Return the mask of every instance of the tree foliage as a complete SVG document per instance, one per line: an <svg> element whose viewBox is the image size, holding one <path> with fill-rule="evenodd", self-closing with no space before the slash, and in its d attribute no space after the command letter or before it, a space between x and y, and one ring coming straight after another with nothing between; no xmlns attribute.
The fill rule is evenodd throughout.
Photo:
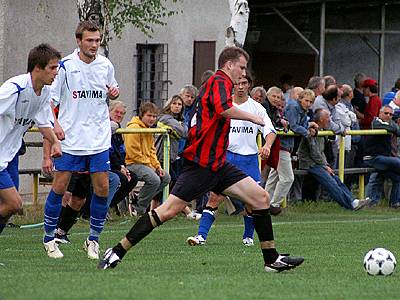
<svg viewBox="0 0 400 300"><path fill-rule="evenodd" d="M109 17L110 25L110 29L116 36L120 38L126 24L131 24L147 36L151 37L154 32L154 25L166 25L165 19L180 12L176 8L175 10L168 7L168 3L182 2L182 0L142 0L138 1L126 0L100 0L103 1L106 13Z"/></svg>
<svg viewBox="0 0 400 300"><path fill-rule="evenodd" d="M152 37L154 30L154 26L159 25L163 26L166 25L165 19L183 11L178 8L174 9L168 4L175 4L178 2L183 2L183 0L77 0L78 13L80 20L91 20L96 22L101 28L102 38L101 44L105 55L108 56L108 45L113 36L109 33L114 33L116 37L121 38L125 26L129 24L132 25L148 37Z"/></svg>

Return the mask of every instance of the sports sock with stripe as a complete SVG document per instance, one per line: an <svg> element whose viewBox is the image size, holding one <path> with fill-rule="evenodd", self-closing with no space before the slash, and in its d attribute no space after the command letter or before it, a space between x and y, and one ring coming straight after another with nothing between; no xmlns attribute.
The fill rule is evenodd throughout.
<svg viewBox="0 0 400 300"><path fill-rule="evenodd" d="M90 211L90 231L89 238L87 238L91 241L93 240L98 241L100 233L102 232L105 223L108 210L107 199L107 197L101 197L97 195L94 193L91 200Z"/></svg>
<svg viewBox="0 0 400 300"><path fill-rule="evenodd" d="M44 227L45 235L43 241L46 243L54 239L55 232L57 225L62 206L62 200L63 194L58 194L51 190L46 201L44 211Z"/></svg>
<svg viewBox="0 0 400 300"><path fill-rule="evenodd" d="M210 229L212 225L215 220L215 211L216 209L209 207L207 207L203 209L202 216L199 223L198 235L200 235L206 240Z"/></svg>

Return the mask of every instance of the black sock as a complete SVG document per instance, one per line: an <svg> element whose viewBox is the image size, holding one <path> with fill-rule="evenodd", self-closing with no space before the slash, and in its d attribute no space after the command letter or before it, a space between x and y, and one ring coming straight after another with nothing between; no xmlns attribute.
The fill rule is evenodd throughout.
<svg viewBox="0 0 400 300"><path fill-rule="evenodd" d="M253 222L255 230L257 233L260 242L267 241L273 241L274 239L271 216L269 212L269 209L265 209L261 210L253 210L252 214L253 216Z"/></svg>
<svg viewBox="0 0 400 300"><path fill-rule="evenodd" d="M271 216L268 209L261 210L252 210L254 228L257 233L260 243L267 241L274 241L274 237L273 233ZM279 255L275 248L271 248L267 249L262 249L264 259L265 263L269 264L275 262Z"/></svg>
<svg viewBox="0 0 400 300"><path fill-rule="evenodd" d="M127 252L128 251L124 249L121 243L118 243L117 245L112 248L113 252L117 254L117 255L121 260L124 257Z"/></svg>
<svg viewBox="0 0 400 300"><path fill-rule="evenodd" d="M267 264L271 264L275 262L279 255L275 248L271 248L269 249L262 249L262 250L264 261Z"/></svg>
<svg viewBox="0 0 400 300"><path fill-rule="evenodd" d="M155 227L162 224L156 223L158 224L154 227L151 221L150 216L147 212L146 214L139 218L139 219L133 226L127 234L126 237L130 243L134 246L150 233ZM158 215L157 217L157 218L159 222ZM154 211L154 210L152 212L156 213Z"/></svg>
<svg viewBox="0 0 400 300"><path fill-rule="evenodd" d="M67 204L67 206L62 208L59 221L58 228L62 230L66 233L70 230L77 221L77 218L79 211L77 211L72 208Z"/></svg>

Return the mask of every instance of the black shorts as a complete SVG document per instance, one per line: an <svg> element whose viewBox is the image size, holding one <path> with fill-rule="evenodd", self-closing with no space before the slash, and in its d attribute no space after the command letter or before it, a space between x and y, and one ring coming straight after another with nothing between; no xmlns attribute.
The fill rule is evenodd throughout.
<svg viewBox="0 0 400 300"><path fill-rule="evenodd" d="M76 196L83 199L86 198L90 190L90 186L91 182L90 174L84 173L72 173L69 184L67 190L67 191L71 192L73 196Z"/></svg>
<svg viewBox="0 0 400 300"><path fill-rule="evenodd" d="M248 176L242 171L232 164L227 161L217 172L207 168L204 168L193 162L185 160L182 172L178 178L171 192L174 195L187 202L189 202L201 196L207 192L212 191L220 195L224 190Z"/></svg>

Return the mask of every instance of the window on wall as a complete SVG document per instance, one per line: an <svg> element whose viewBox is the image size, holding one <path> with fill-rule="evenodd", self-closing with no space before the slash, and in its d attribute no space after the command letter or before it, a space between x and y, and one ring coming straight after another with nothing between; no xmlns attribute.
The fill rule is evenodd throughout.
<svg viewBox="0 0 400 300"><path fill-rule="evenodd" d="M209 70L215 71L215 55L216 41L194 41L193 67L193 83L196 87L200 87L201 83L201 77L204 71Z"/></svg>
<svg viewBox="0 0 400 300"><path fill-rule="evenodd" d="M137 113L140 105L143 101L150 101L154 103L159 107L163 107L168 98L168 44L137 44L137 109Z"/></svg>

